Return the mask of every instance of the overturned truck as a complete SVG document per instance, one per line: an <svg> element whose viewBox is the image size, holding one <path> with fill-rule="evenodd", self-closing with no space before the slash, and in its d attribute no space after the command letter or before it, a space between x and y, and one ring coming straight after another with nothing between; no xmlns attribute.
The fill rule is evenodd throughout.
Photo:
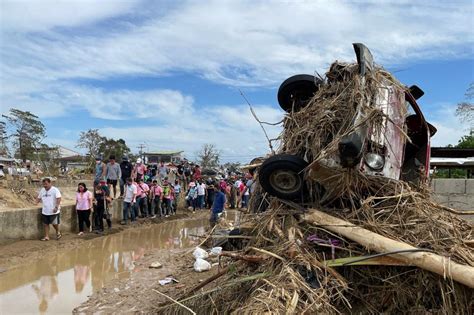
<svg viewBox="0 0 474 315"><path fill-rule="evenodd" d="M363 44L354 44L357 59L355 63L333 62L324 78L305 75L292 76L282 84L278 93L278 102L286 110L278 153L253 166L258 179L250 203L250 211L240 220L245 246L235 246L234 252L223 251L220 257L220 270L196 288L187 291L177 298L178 303L163 305L165 311L176 311L185 306L199 313L277 314L354 313L366 314L441 313L470 314L474 308L474 234L472 224L458 216L455 211L431 201L427 181L429 168L430 138L437 130L425 120L415 100L424 94L417 86L406 87L383 68L375 64L368 49Z"/></svg>
<svg viewBox="0 0 474 315"><path fill-rule="evenodd" d="M333 63L326 76L326 80L310 75L296 75L283 82L278 91L278 99L280 107L290 114L285 121L282 152L267 159L259 169L259 181L265 191L272 195L283 199L296 200L306 197L308 192L305 183L305 172L319 184L315 193L325 201L329 201L341 194L330 189L334 172L352 170L368 176L381 176L392 179L399 179L417 184L426 179L429 173L430 139L436 132L436 128L426 121L416 101L425 93L415 85L408 88L404 86L388 73L375 66L372 55L363 44L354 44L357 60L356 65L338 62ZM306 108L310 102L310 108Z"/></svg>

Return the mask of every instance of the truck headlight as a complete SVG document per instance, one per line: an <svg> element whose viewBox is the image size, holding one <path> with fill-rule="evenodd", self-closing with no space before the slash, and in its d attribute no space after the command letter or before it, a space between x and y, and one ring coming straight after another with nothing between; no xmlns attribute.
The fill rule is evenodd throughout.
<svg viewBox="0 0 474 315"><path fill-rule="evenodd" d="M367 153L365 156L365 162L371 169L376 170L381 170L384 166L385 162L384 157L378 154L374 153Z"/></svg>

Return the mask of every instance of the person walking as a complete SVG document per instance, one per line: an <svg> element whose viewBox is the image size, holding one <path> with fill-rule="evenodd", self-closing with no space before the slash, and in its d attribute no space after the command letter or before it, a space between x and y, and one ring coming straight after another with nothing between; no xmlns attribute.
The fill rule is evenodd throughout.
<svg viewBox="0 0 474 315"><path fill-rule="evenodd" d="M61 194L59 190L51 184L51 178L44 178L42 181L43 187L40 191L36 199L37 203L42 202L42 220L44 227L44 237L40 239L43 241L49 241L49 237L50 223L56 231L56 239L59 240L62 236L60 229L60 214Z"/></svg>
<svg viewBox="0 0 474 315"><path fill-rule="evenodd" d="M135 220L135 213L134 211L137 194L137 189L136 185L134 185L132 178L127 178L126 183L123 202L123 219L121 223L122 225L126 225L128 221L129 217L130 214L131 217L131 221L134 222Z"/></svg>
<svg viewBox="0 0 474 315"><path fill-rule="evenodd" d="M124 193L124 189L126 182L127 178L132 177L133 166L129 161L128 157L124 156L121 163L120 164L121 173L120 184L120 197L123 198Z"/></svg>
<svg viewBox="0 0 474 315"><path fill-rule="evenodd" d="M98 185L95 186L94 193L94 226L96 234L100 234L104 232L104 225L103 220L106 218L109 229L111 228L111 221L107 214L107 210L108 202L111 201L110 195L110 191L105 181L101 181Z"/></svg>
<svg viewBox="0 0 474 315"><path fill-rule="evenodd" d="M203 207L205 199L206 191L206 186L200 179L197 183L196 187L198 196L197 206L201 211Z"/></svg>
<svg viewBox="0 0 474 315"><path fill-rule="evenodd" d="M168 180L165 179L163 183L163 197L162 202L163 212L165 213L165 217L170 217L168 216L172 214L171 193L172 193L170 184L169 184Z"/></svg>
<svg viewBox="0 0 474 315"><path fill-rule="evenodd" d="M214 180L210 178L209 178L206 183L206 207L207 209L211 209L214 201L216 189L215 190Z"/></svg>
<svg viewBox="0 0 474 315"><path fill-rule="evenodd" d="M170 211L172 215L175 215L176 213L176 207L175 198L176 198L174 186L170 183L169 182L170 192Z"/></svg>
<svg viewBox="0 0 474 315"><path fill-rule="evenodd" d="M181 185L179 184L179 180L175 180L175 183L173 187L174 189L174 204L175 214L177 209L178 208L179 200L182 189Z"/></svg>
<svg viewBox="0 0 474 315"><path fill-rule="evenodd" d="M147 170L146 166L142 163L142 159L140 158L138 158L134 167L132 174L132 176L137 183L139 179L144 179L144 176Z"/></svg>
<svg viewBox="0 0 474 315"><path fill-rule="evenodd" d="M201 170L199 165L195 165L193 172L193 179L195 183L196 181L196 183L201 180L202 175Z"/></svg>
<svg viewBox="0 0 474 315"><path fill-rule="evenodd" d="M107 164L106 176L107 180L107 185L109 186L109 190L112 191L111 186L113 189L113 195L115 199L116 197L116 188L118 181L122 177L120 165L116 163L114 154L109 157L109 161Z"/></svg>
<svg viewBox="0 0 474 315"><path fill-rule="evenodd" d="M157 180L153 180L153 184L154 184L151 190L151 194L152 202L151 210L152 218L155 218L157 214L161 217L165 216L164 215L161 204L163 191L162 187L159 185Z"/></svg>
<svg viewBox="0 0 474 315"><path fill-rule="evenodd" d="M101 157L100 156L96 156L95 160L96 162L95 171L94 186L96 186L102 180L106 180L107 169L107 165L103 162Z"/></svg>
<svg viewBox="0 0 474 315"><path fill-rule="evenodd" d="M189 190L187 195L186 198L189 203L193 209L193 213L195 212L197 205L198 195L196 185L194 182L190 182L189 185Z"/></svg>
<svg viewBox="0 0 474 315"><path fill-rule="evenodd" d="M163 181L168 174L168 169L166 165L165 165L163 161L162 162L161 160L160 165L158 168L158 173L161 181L163 184Z"/></svg>
<svg viewBox="0 0 474 315"><path fill-rule="evenodd" d="M85 183L79 183L76 195L76 204L75 208L77 213L78 219L79 231L78 235L81 236L84 234L84 226L85 224L88 230L91 226L90 218L91 212L93 205L93 197L92 192L88 191Z"/></svg>
<svg viewBox="0 0 474 315"><path fill-rule="evenodd" d="M226 190L226 185L225 181L223 181L219 184L219 188L216 187L215 199L211 210L210 222L211 228L215 226L217 223L219 216L219 214L223 212L225 206L226 200L225 194Z"/></svg>
<svg viewBox="0 0 474 315"><path fill-rule="evenodd" d="M184 166L184 189L187 190L190 182L191 182L191 178L192 170L190 166L188 161L185 161Z"/></svg>
<svg viewBox="0 0 474 315"><path fill-rule="evenodd" d="M143 179L139 178L136 184L137 188L137 201L135 205L139 211L140 217L145 219L148 215L148 202L147 198L150 190L149 186L145 183L144 184Z"/></svg>

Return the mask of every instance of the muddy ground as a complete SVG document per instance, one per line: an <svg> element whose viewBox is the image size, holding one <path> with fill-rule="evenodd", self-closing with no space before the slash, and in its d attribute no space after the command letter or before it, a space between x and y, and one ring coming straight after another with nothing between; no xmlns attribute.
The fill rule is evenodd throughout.
<svg viewBox="0 0 474 315"><path fill-rule="evenodd" d="M123 280L116 279L111 281L101 290L93 294L88 301L75 308L73 314L114 313L139 313L143 314L158 313L162 311L160 304L169 300L155 291L158 291L168 296L176 298L183 294L217 272L218 267L214 266L210 271L198 273L193 270L194 259L192 255L192 249L181 249L177 250L158 250L147 253L140 263L136 264L137 268L130 278ZM172 277L178 281L164 285L160 285L159 280L167 277ZM153 269L148 267L154 262L160 262L164 266L159 269ZM217 258L207 260L217 264Z"/></svg>
<svg viewBox="0 0 474 315"><path fill-rule="evenodd" d="M199 245L204 237L197 237L187 243L186 248L178 249L150 249L145 251L141 257L135 263L133 272L126 278L119 277L106 282L104 287L94 292L87 301L76 307L73 312L77 314L106 313L157 313L160 304L168 299L153 290L156 290L170 296L177 297L217 272L218 268L215 264L209 272L196 273L193 268L194 260L192 253L195 246ZM81 237L73 233L65 233L60 241L53 240L46 242L35 240L5 241L0 244L0 273L22 266L30 264L41 259L67 252L72 249L87 247L89 242L102 236L91 233ZM152 225L158 227L162 225L172 224L179 221L207 220L209 212L205 211L194 213L181 209L177 215L165 219L143 220L134 225L122 226L116 226L105 234L123 233L130 229L137 232L145 230ZM179 282L173 282L163 286L158 283L159 280L171 276ZM148 268L152 262L160 262L163 268L155 269ZM212 263L217 263L217 258L207 259Z"/></svg>
<svg viewBox="0 0 474 315"><path fill-rule="evenodd" d="M40 183L37 187L22 181L2 181L0 184L0 211L5 210L34 207L36 206L41 207L37 205L35 199L40 189ZM72 183L65 186L55 186L59 188L62 194L62 200L63 204L71 204L75 202L75 197L77 189L77 183Z"/></svg>
<svg viewBox="0 0 474 315"><path fill-rule="evenodd" d="M103 236L95 233L87 233L83 236L79 236L75 233L62 231L63 237L58 241L53 238L49 241L45 242L38 240L0 240L0 271L4 271L17 266L37 260L49 255L54 255L55 253L75 248L88 241ZM167 218L161 218L140 220L135 224L126 226L114 224L112 229L104 231L104 235L118 233L126 229L137 229L146 227L152 224L166 224L166 222L185 219L192 217L192 213L182 210L182 214L178 209L178 214ZM203 216L208 212L196 214Z"/></svg>

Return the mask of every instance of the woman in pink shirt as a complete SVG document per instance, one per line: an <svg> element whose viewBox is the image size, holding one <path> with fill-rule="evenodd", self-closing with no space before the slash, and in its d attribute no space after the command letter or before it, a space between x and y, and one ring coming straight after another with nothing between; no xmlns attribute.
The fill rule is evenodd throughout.
<svg viewBox="0 0 474 315"><path fill-rule="evenodd" d="M76 206L75 208L78 216L79 230L78 236L84 235L84 222L89 230L91 225L90 220L91 209L93 204L91 199L93 198L92 193L88 191L85 183L78 183L78 189L76 195Z"/></svg>

